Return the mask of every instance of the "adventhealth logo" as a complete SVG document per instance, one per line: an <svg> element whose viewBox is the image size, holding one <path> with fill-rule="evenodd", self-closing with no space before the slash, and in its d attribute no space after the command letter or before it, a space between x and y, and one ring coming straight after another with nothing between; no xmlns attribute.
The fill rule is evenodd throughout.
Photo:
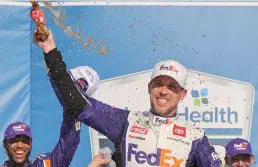
<svg viewBox="0 0 258 167"><path fill-rule="evenodd" d="M231 111L231 107L223 108L216 107L212 110L197 110L189 111L189 107L185 107L183 112L181 111L179 111L178 115L181 117L185 117L183 118L187 121L190 121L195 123L199 122L212 123L238 123L238 113L235 111Z"/></svg>
<svg viewBox="0 0 258 167"><path fill-rule="evenodd" d="M202 104L200 103L207 105L208 103L208 97L207 99L208 93L208 89L206 88L202 88L204 89L199 90L201 91L197 90L193 90L191 91L191 95L194 99L194 106L199 106Z"/></svg>
<svg viewBox="0 0 258 167"><path fill-rule="evenodd" d="M207 110L202 109L201 104L206 105L209 103L208 98L208 88L204 88L200 90L193 90L191 91L191 95L194 99L194 104L195 108L190 110L188 106L187 106L178 110L178 116L183 117L186 121L190 121L194 123L198 123L202 122L207 123L234 123L232 124L239 123L239 121L238 112L233 110L232 109L231 107L223 106L224 107L218 106L213 106L211 109ZM155 123L159 122L160 123L166 124L170 124L170 122L166 120L163 120L155 119ZM126 110L129 107L125 107Z"/></svg>
<svg viewBox="0 0 258 167"><path fill-rule="evenodd" d="M190 111L188 107L185 107L183 112L179 111L178 115L185 118L186 121L190 121L195 123L199 122L212 123L238 123L238 114L235 110L234 112L230 107L223 107L215 106L210 109L211 110L206 110L202 109L201 104L206 105L209 103L208 98L208 88L204 88L200 90L193 90L191 91L191 95L194 99L194 104L195 108L191 110Z"/></svg>

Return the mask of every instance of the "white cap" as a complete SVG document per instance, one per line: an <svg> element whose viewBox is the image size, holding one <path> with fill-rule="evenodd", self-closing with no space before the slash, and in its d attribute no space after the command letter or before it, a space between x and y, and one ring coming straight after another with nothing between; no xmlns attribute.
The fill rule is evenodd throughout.
<svg viewBox="0 0 258 167"><path fill-rule="evenodd" d="M88 88L85 93L89 96L98 88L99 84L99 77L96 71L93 69L87 66L82 66L78 67L75 68L71 69L70 68L70 72L74 81L78 80L78 79L82 78L86 80L88 84Z"/></svg>
<svg viewBox="0 0 258 167"><path fill-rule="evenodd" d="M184 88L185 88L186 84L186 82L188 74L186 68L181 64L173 60L165 60L167 61L162 61L157 64L156 65L152 73L151 80L158 76L165 75L170 77L176 80L181 87Z"/></svg>

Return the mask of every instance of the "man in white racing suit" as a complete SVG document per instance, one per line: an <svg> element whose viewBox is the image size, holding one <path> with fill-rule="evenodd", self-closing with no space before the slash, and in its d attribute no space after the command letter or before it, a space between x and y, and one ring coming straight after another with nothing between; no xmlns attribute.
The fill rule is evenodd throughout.
<svg viewBox="0 0 258 167"><path fill-rule="evenodd" d="M71 96L77 97L75 102L68 106L74 106L74 110L79 114L78 119L87 125L107 136L115 145L115 152L112 158L116 163L116 167L148 167L152 166L171 167L189 167L193 166L206 167L215 167L220 166L220 160L213 147L209 144L208 139L205 135L204 131L193 124L189 123L177 116L177 106L181 99L182 101L187 93L185 86L187 77L187 71L185 67L176 61L170 60L159 62L155 67L148 87L150 98L151 106L149 111L141 112L136 112L117 108L103 103L86 95L82 90L83 86L76 85L76 81L81 77L70 78L69 82L77 87L64 88L60 89L64 94L68 94L63 91L71 92ZM65 62L63 61L61 53L52 45L53 51L48 56L44 56L47 67L53 71L57 75L69 77ZM85 106L80 112L75 106ZM47 44L51 49L51 41ZM87 81L84 80L84 85L87 85ZM60 82L56 80L53 82Z"/></svg>

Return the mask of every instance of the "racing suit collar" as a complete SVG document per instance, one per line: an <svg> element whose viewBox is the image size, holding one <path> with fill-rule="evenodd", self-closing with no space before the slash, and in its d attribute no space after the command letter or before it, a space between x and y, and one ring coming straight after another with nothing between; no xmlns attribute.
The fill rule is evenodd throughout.
<svg viewBox="0 0 258 167"><path fill-rule="evenodd" d="M30 167L32 165L30 164L32 163L28 162L24 164L23 167ZM9 161L8 159L6 162L5 160L3 167L10 167L8 165ZM12 165L11 164L11 166L12 166Z"/></svg>
<svg viewBox="0 0 258 167"><path fill-rule="evenodd" d="M176 114L170 117L164 117L160 116L151 110L150 109L150 113L153 115L152 120L152 124L155 125L167 124L168 125L170 124L178 118L178 114Z"/></svg>
<svg viewBox="0 0 258 167"><path fill-rule="evenodd" d="M167 117L163 117L159 115L151 109L149 110L152 114L152 115L164 118L173 118L178 117L178 114L176 112L173 116Z"/></svg>

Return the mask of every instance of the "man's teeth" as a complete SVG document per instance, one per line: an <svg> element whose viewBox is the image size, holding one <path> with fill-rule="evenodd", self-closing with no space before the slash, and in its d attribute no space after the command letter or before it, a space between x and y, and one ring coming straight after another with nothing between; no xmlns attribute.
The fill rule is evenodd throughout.
<svg viewBox="0 0 258 167"><path fill-rule="evenodd" d="M23 151L15 151L16 154L23 154L25 152Z"/></svg>
<svg viewBox="0 0 258 167"><path fill-rule="evenodd" d="M158 98L158 101L162 103L164 103L168 101L168 100L162 98Z"/></svg>

